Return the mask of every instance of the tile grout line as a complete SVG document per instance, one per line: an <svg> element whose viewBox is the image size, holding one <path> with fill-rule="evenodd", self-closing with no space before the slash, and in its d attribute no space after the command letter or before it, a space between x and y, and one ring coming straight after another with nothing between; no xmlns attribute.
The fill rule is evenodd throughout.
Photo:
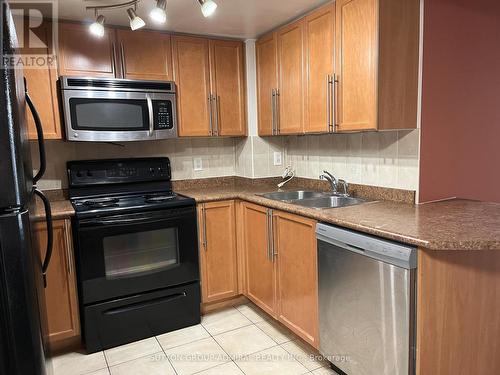
<svg viewBox="0 0 500 375"><path fill-rule="evenodd" d="M202 326L205 330L216 343L226 354L232 363L234 363L239 370L245 375L246 375L244 371L240 367L231 357L220 344L210 332L202 325ZM232 307L236 310L237 310L234 306ZM245 326L243 327L247 327L249 326ZM225 362L228 363L230 363L229 362ZM241 328L243 328L242 326ZM229 332L228 330L227 332ZM241 315L241 312L240 313Z"/></svg>
<svg viewBox="0 0 500 375"><path fill-rule="evenodd" d="M280 347L280 344L278 343L271 337L265 332L257 326L257 324L251 321L253 323L252 324L245 326L239 327L242 328L249 327L250 325L254 325L259 330L266 336L272 340L276 345L260 350L250 353L244 355L245 357L271 349L271 348ZM207 331L221 349L231 358L231 362L233 362L245 375L245 373L237 363L237 362L232 359L231 357L224 349L212 334L207 330ZM239 313L249 320L251 320L236 308L238 307L233 306L233 309L237 310ZM240 329L238 328L236 329L235 329L223 332L215 336ZM307 370L308 370L305 366L298 361L296 361L300 364ZM281 348L284 350L288 353L289 352L285 350L287 349ZM206 330L205 326L203 328ZM266 321L265 319L262 321ZM247 305L249 304L244 304ZM308 372L304 373L305 374Z"/></svg>
<svg viewBox="0 0 500 375"><path fill-rule="evenodd" d="M106 356L105 350L102 351L106 364L107 368L109 374L111 374L111 372L107 357Z"/></svg>
<svg viewBox="0 0 500 375"><path fill-rule="evenodd" d="M163 354L164 352L165 357L171 366L171 367L176 375L178 375L177 371L173 365L165 351L165 350L159 341L157 336L153 336L155 337L155 339L162 350Z"/></svg>

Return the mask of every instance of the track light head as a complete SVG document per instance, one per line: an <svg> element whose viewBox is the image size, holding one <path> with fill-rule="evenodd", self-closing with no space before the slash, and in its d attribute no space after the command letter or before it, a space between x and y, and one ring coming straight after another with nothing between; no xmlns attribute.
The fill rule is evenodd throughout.
<svg viewBox="0 0 500 375"><path fill-rule="evenodd" d="M212 0L198 0L200 4L202 13L204 17L208 17L212 15L215 11L217 7L217 4Z"/></svg>
<svg viewBox="0 0 500 375"><path fill-rule="evenodd" d="M157 5L151 10L150 14L150 18L157 23L165 23L167 15L166 14L166 0L157 0Z"/></svg>
<svg viewBox="0 0 500 375"><path fill-rule="evenodd" d="M130 26L133 31L134 31L141 28L145 26L145 23L143 19L139 17L133 8L129 8L128 7L127 12L130 22Z"/></svg>
<svg viewBox="0 0 500 375"><path fill-rule="evenodd" d="M98 37L103 37L105 32L104 26L105 18L103 15L99 15L96 19L89 27L90 32L94 35Z"/></svg>

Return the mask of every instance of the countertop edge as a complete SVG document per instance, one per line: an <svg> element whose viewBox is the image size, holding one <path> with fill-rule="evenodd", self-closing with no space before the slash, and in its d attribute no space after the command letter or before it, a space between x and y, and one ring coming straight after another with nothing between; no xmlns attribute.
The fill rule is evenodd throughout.
<svg viewBox="0 0 500 375"><path fill-rule="evenodd" d="M197 203L206 203L227 200L241 200L271 208L306 217L327 223L358 231L386 239L403 243L409 245L415 246L424 250L439 251L458 251L462 252L487 251L492 250L496 251L500 250L500 241L465 241L458 242L450 241L442 241L438 243L432 241L428 241L368 226L358 223L332 218L325 219L324 217L320 217L321 210L317 210L313 208L307 208L292 204L280 201L276 201L257 195L259 193L235 192L222 192L212 195L205 195L201 191L199 196L193 197ZM189 196L192 191L182 191L181 189L180 194Z"/></svg>

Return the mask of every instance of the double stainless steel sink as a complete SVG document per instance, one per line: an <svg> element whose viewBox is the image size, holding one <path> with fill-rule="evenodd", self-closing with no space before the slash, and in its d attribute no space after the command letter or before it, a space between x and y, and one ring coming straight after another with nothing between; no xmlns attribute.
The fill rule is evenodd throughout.
<svg viewBox="0 0 500 375"><path fill-rule="evenodd" d="M365 200L357 198L324 192L310 191L278 191L258 195L269 199L276 200L312 208L334 208L360 204L366 202Z"/></svg>

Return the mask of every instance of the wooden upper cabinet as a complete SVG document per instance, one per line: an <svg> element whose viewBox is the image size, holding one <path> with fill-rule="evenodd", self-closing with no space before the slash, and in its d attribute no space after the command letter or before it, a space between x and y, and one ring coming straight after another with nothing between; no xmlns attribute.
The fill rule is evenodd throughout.
<svg viewBox="0 0 500 375"><path fill-rule="evenodd" d="M420 9L418 0L336 0L336 71L338 82L337 92L336 123L338 131L378 130L415 128L417 124L419 32L419 17Z"/></svg>
<svg viewBox="0 0 500 375"><path fill-rule="evenodd" d="M278 101L278 111L279 115L278 124L278 134L294 134L303 133L304 129L304 122L305 84L306 84L304 67L305 63L305 20L301 19L277 31L279 84Z"/></svg>
<svg viewBox="0 0 500 375"><path fill-rule="evenodd" d="M200 251L202 298L202 303L212 302L232 297L238 295L237 264L236 239L235 206L234 201L203 203L198 209L199 224L200 230Z"/></svg>
<svg viewBox="0 0 500 375"><path fill-rule="evenodd" d="M174 76L177 85L178 97L177 95L178 109L178 127L180 136L208 136L212 135L211 131L210 90L209 40L204 38L180 36L172 36Z"/></svg>
<svg viewBox="0 0 500 375"><path fill-rule="evenodd" d="M103 38L98 38L90 34L87 25L68 23L60 23L58 32L59 38L59 54L58 58L59 70L59 75L66 76L115 77L116 73L115 60L115 30L107 28Z"/></svg>
<svg viewBox="0 0 500 375"><path fill-rule="evenodd" d="M275 98L273 94L278 88L277 53L277 33L271 33L260 38L256 43L257 86L258 108L258 132L260 136L274 135L275 107Z"/></svg>
<svg viewBox="0 0 500 375"><path fill-rule="evenodd" d="M306 55L306 87L307 91L306 100L306 110L305 132L308 133L329 132L333 131L333 125L334 53L334 41L335 5L331 3L318 9L306 17L305 21L306 23L305 30L307 50Z"/></svg>
<svg viewBox="0 0 500 375"><path fill-rule="evenodd" d="M57 67L32 68L26 67L24 71L29 95L33 102L40 118L45 139L62 139L62 132L59 109L57 89ZM33 115L26 105L26 117L28 125L28 136L30 140L36 140L38 137L34 121ZM50 39L46 28L42 28L42 34L37 35L46 45Z"/></svg>
<svg viewBox="0 0 500 375"><path fill-rule="evenodd" d="M167 34L150 31L134 31L123 29L117 29L117 43L120 54L121 69L123 78L130 79L157 80L173 81L173 77L171 43L171 36Z"/></svg>
<svg viewBox="0 0 500 375"><path fill-rule="evenodd" d="M244 202L242 205L243 227L243 243L245 255L246 273L246 288L248 298L270 315L276 316L276 280L275 263L270 253L270 233L268 212L267 208Z"/></svg>
<svg viewBox="0 0 500 375"><path fill-rule="evenodd" d="M277 259L277 270L279 290L278 302L279 300L279 320L317 349L319 344L318 301L317 251L315 230L316 221L283 212L274 212L273 217L275 232L275 251Z"/></svg>
<svg viewBox="0 0 500 375"><path fill-rule="evenodd" d="M58 220L53 222L53 232L54 234L52 258L47 273L47 286L45 289L45 301L48 323L48 331L49 342L51 345L60 341L76 337L80 335L80 326L76 282L70 224L68 220ZM41 259L45 258L47 235L47 230L45 222L37 222L34 227L34 234L37 239L36 245L41 253Z"/></svg>
<svg viewBox="0 0 500 375"><path fill-rule="evenodd" d="M377 130L377 40L378 36L377 29L377 0L337 0L336 5L336 20L337 54L336 71L338 83L336 123L339 131Z"/></svg>
<svg viewBox="0 0 500 375"><path fill-rule="evenodd" d="M241 136L246 134L246 105L244 59L243 43L238 41L210 40L211 89L215 99L212 103L214 123L216 135L225 136Z"/></svg>

